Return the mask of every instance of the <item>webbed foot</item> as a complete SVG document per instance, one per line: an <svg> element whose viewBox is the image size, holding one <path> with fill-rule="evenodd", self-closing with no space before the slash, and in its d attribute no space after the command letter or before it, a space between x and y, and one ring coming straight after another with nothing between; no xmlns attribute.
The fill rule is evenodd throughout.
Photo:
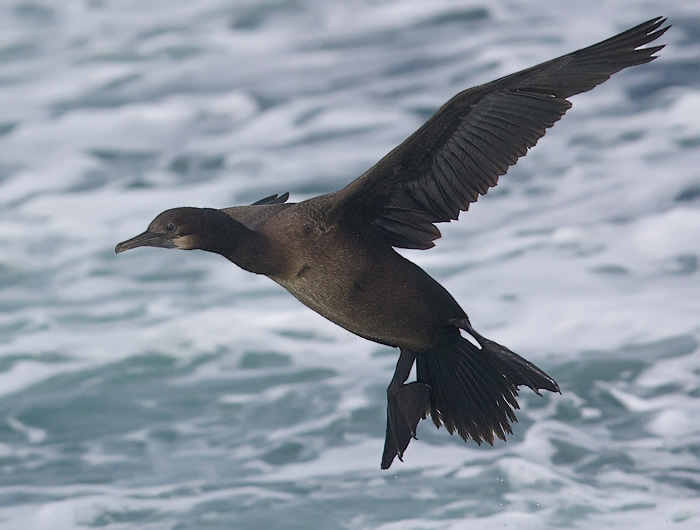
<svg viewBox="0 0 700 530"><path fill-rule="evenodd" d="M395 458L403 459L403 454L412 438L416 438L416 430L418 422L426 417L430 409L430 402L431 390L429 385L418 382L403 384L408 375L416 355L408 355L402 350L395 376L387 390L387 425L385 442L381 465L381 469L388 469Z"/></svg>

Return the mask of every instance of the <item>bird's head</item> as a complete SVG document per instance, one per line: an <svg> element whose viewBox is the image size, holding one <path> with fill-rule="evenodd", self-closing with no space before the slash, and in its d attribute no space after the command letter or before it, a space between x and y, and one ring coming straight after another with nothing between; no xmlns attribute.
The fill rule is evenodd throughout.
<svg viewBox="0 0 700 530"><path fill-rule="evenodd" d="M226 231L234 222L228 215L221 211L207 208L182 207L167 210L158 215L149 225L146 231L128 240L119 243L115 248L116 253L144 246L166 248L177 248L185 250L199 249L208 250L215 250L210 246L219 237L226 238Z"/></svg>

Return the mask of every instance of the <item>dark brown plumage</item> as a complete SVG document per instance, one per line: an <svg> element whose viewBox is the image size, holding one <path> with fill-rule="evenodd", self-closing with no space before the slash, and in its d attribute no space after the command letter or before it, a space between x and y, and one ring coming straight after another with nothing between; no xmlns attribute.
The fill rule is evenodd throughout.
<svg viewBox="0 0 700 530"><path fill-rule="evenodd" d="M518 355L474 331L467 316L450 294L424 271L395 252L394 247L428 249L440 235L435 223L452 221L482 195L571 107L568 97L591 89L624 68L649 62L663 46L640 48L661 36L669 27L661 27L666 19L656 18L600 43L457 94L409 138L344 189L296 204L287 203L288 194L268 197L252 205L222 209L176 208L159 214L144 233L116 246L116 253L140 246L206 250L218 253L248 271L269 276L310 308L359 336L401 349L396 371L388 388L387 428L382 468L387 469L397 455L401 459L419 421L429 414L436 425L479 443L504 438L511 430L519 385L559 392L555 380ZM414 361L417 365L417 382L405 384ZM473 342L461 337L460 330L472 335Z"/></svg>

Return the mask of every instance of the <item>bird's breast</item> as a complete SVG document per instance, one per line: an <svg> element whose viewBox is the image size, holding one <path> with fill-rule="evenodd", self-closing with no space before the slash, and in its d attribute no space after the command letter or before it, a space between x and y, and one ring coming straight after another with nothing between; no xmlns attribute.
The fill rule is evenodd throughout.
<svg viewBox="0 0 700 530"><path fill-rule="evenodd" d="M290 250L290 265L284 274L272 278L308 307L340 326L358 335L381 343L421 350L429 349L435 340L436 329L440 326L439 311L434 310L429 288L434 284L447 296L447 303L457 303L423 271L397 254L389 247L374 248L348 238L333 238L330 233L311 242L307 239L304 247Z"/></svg>

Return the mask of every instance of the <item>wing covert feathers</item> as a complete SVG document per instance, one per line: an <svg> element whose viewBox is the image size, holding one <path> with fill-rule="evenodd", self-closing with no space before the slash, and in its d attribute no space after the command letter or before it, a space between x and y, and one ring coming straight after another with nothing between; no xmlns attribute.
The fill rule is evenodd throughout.
<svg viewBox="0 0 700 530"><path fill-rule="evenodd" d="M355 223L372 225L394 247L428 249L441 234L434 224L454 220L482 195L497 184L499 178L545 134L546 130L559 120L571 106L567 97L590 90L624 68L652 61L663 45L640 48L660 37L669 27L662 27L666 19L658 17L604 41L486 84L468 89L456 95L441 108L417 131L364 174L339 192L328 216Z"/></svg>

